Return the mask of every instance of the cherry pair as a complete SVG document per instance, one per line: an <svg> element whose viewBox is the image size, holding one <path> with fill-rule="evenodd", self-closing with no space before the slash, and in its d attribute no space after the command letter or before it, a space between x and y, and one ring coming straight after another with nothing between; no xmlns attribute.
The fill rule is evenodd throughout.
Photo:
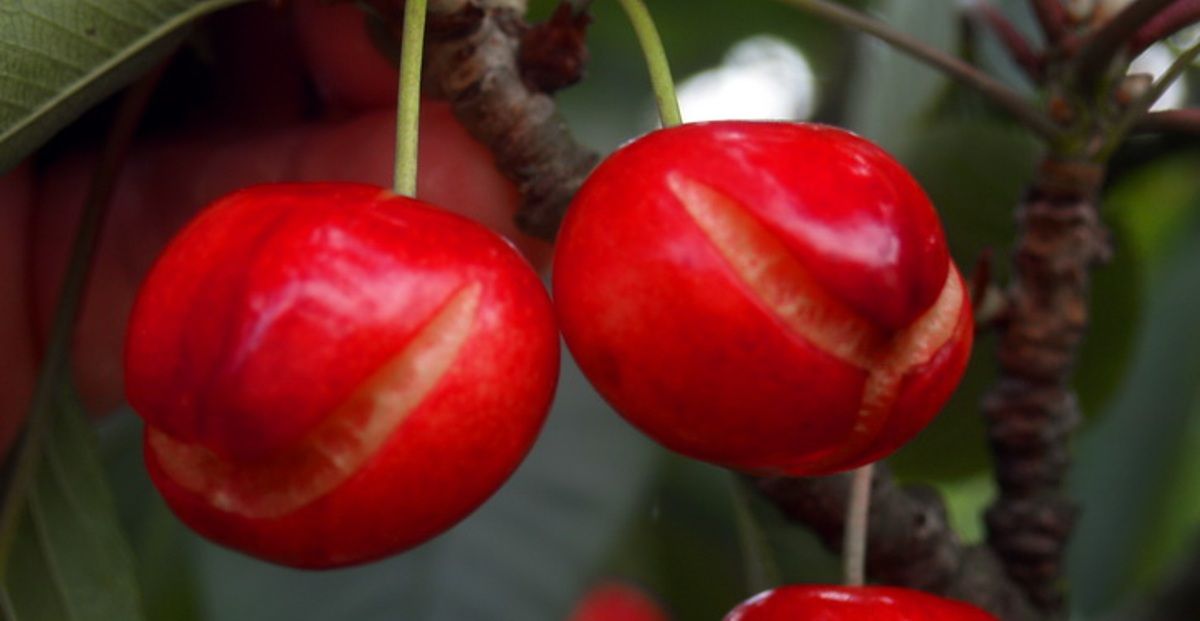
<svg viewBox="0 0 1200 621"><path fill-rule="evenodd" d="M150 273L133 311L126 348L127 394L146 424L146 460L156 484L181 519L218 542L269 560L302 567L328 567L363 562L416 545L457 523L496 490L528 453L552 399L558 370L557 323L584 373L620 414L661 443L684 454L753 473L812 475L844 470L885 457L924 427L954 390L969 355L973 323L963 281L950 260L937 216L925 195L902 167L877 147L840 129L806 124L725 122L681 126L649 134L615 153L591 175L569 209L555 255L553 308L535 273L504 240L468 220L372 186L348 184L276 185L245 189L216 202L179 234Z"/></svg>

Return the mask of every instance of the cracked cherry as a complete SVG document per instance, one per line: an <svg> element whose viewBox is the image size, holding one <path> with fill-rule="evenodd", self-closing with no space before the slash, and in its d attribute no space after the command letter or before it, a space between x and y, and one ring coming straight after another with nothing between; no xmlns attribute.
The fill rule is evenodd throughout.
<svg viewBox="0 0 1200 621"><path fill-rule="evenodd" d="M257 186L230 194L207 208L170 243L141 288L130 322L125 357L127 397L145 421L145 457L152 479L173 510L195 530L217 542L261 558L297 567L332 567L367 561L414 546L454 525L490 496L517 466L532 445L551 402L558 371L557 337L551 305L537 276L510 245L485 228L462 217L366 184L331 183Z"/></svg>
<svg viewBox="0 0 1200 621"><path fill-rule="evenodd" d="M667 447L692 457L759 474L816 475L848 469L886 457L927 425L951 394L969 358L973 323L964 283L949 256L938 217L925 194L902 166L878 147L846 131L819 125L772 122L716 122L684 125L651 133L614 152L586 181L568 210L554 256L554 296L561 329L571 352L593 385L627 420Z"/></svg>
<svg viewBox="0 0 1200 621"><path fill-rule="evenodd" d="M765 592L741 604L725 617L723 621L793 621L805 619L827 621L998 621L994 616L969 604L939 597L919 591L895 587L879 586L852 587L819 585L791 585Z"/></svg>

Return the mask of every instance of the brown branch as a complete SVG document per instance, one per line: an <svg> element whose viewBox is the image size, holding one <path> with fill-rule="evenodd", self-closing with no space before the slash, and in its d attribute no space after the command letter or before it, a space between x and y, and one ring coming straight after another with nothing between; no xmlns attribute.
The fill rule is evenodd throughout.
<svg viewBox="0 0 1200 621"><path fill-rule="evenodd" d="M519 186L523 200L516 222L526 233L552 241L572 196L598 161L598 155L576 143L549 96L530 89L522 79L517 57L522 34L528 29L523 19L523 3L515 0L444 0L430 5L426 59L427 86L450 101L455 114L472 135L489 147L496 159L497 168Z"/></svg>
<svg viewBox="0 0 1200 621"><path fill-rule="evenodd" d="M1031 0L1030 4L1045 37L1048 46L1054 46L1067 35L1069 31L1070 19L1065 8L1060 0Z"/></svg>
<svg viewBox="0 0 1200 621"><path fill-rule="evenodd" d="M972 18L980 20L993 31L1011 58L1025 73L1035 83L1040 83L1043 76L1044 57L1034 49L1026 37L998 10L987 2L982 2L969 8L968 13Z"/></svg>
<svg viewBox="0 0 1200 621"><path fill-rule="evenodd" d="M586 42L586 30L591 21L590 14L585 11L576 12L570 3L565 1L560 3L551 17L545 22L532 26L521 36L518 61L522 77L530 88L549 94L578 82L583 76L588 57Z"/></svg>
<svg viewBox="0 0 1200 621"><path fill-rule="evenodd" d="M1154 43L1164 39L1189 26L1200 21L1200 0L1177 0L1172 4L1163 10L1148 21L1136 32L1130 42L1130 55L1138 54Z"/></svg>
<svg viewBox="0 0 1200 621"><path fill-rule="evenodd" d="M999 324L999 380L982 402L1000 495L986 513L989 545L999 556L1011 576L1022 586L1040 609L1054 615L1063 605L1063 557L1078 508L1065 494L1064 484L1069 464L1069 439L1080 418L1077 402L1069 384L1076 357L1087 324L1090 269L1109 258L1109 240L1097 213L1096 198L1105 169L1093 163L1050 160L1043 164L1042 173L1018 210L1019 230L1005 321Z"/></svg>
<svg viewBox="0 0 1200 621"><path fill-rule="evenodd" d="M1190 135L1200 137L1200 109L1182 109L1153 112L1144 115L1133 128L1133 133L1168 133Z"/></svg>
<svg viewBox="0 0 1200 621"><path fill-rule="evenodd" d="M1128 103L1125 109L1109 131L1105 142L1101 142L1103 153L1112 153L1148 113L1153 105L1175 81L1181 78L1200 54L1200 42L1181 53L1161 75L1133 101ZM1136 76L1130 76L1126 79L1131 79Z"/></svg>
<svg viewBox="0 0 1200 621"><path fill-rule="evenodd" d="M1027 127L1048 139L1056 139L1061 133L1060 128L1048 117L1019 94L1005 84L965 62L863 13L826 0L776 0L816 15L831 22L871 35L969 87L973 88Z"/></svg>
<svg viewBox="0 0 1200 621"><path fill-rule="evenodd" d="M1163 9L1176 0L1135 0L1090 34L1082 44L1075 67L1077 81L1086 88L1094 87L1109 70L1116 56L1129 45L1134 35Z"/></svg>
<svg viewBox="0 0 1200 621"><path fill-rule="evenodd" d="M1035 621L1039 618L1017 585L1006 576L1002 567L986 548L963 545L948 522L944 505L936 491L925 487L900 488L883 465L879 464L873 482L867 541L867 571L870 576L885 583L923 590L974 603L1006 621ZM817 478L766 478L753 480L753 484L789 518L808 526L835 552L841 549L851 478L849 474Z"/></svg>

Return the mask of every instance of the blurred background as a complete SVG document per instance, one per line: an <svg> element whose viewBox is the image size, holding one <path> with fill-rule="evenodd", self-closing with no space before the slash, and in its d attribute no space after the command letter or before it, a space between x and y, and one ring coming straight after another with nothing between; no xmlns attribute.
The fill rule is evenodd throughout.
<svg viewBox="0 0 1200 621"><path fill-rule="evenodd" d="M614 577L631 581L653 594L678 621L710 621L776 581L838 581L838 563L806 531L787 522L723 470L670 455L633 431L597 397L564 352L564 371L557 401L540 441L512 480L478 512L442 537L399 557L359 568L319 573L284 570L208 544L182 527L159 500L140 465L140 422L127 410L100 422L101 447L123 527L131 541L149 619L189 620L402 619L406 621L553 621L566 618L574 603L596 582ZM1072 489L1084 508L1071 556L1070 579L1076 619L1101 619L1139 601L1200 556L1200 214L1200 145L1177 138L1136 139L1117 155L1104 196L1104 215L1115 239L1116 259L1096 274L1093 323L1075 376L1087 420L1078 438ZM955 258L966 272L989 249L1001 284L1014 229L1012 212L1039 157L1039 143L982 100L889 48L768 0L649 1L670 57L686 122L734 117L812 120L846 126L876 141L906 164L926 188L942 216ZM982 538L979 515L993 492L977 403L994 375L993 342L983 335L962 386L936 423L890 461L902 480L935 485L945 494L961 537L971 542ZM587 77L558 96L562 112L579 139L604 153L657 125L646 73L631 29L615 2L594 2ZM1025 92L1033 92L990 35L963 24L953 0L851 2L933 45L966 57ZM1200 87L1193 76L1160 99L1159 107L1196 106ZM1179 49L1160 44L1138 61L1141 71L1162 71ZM1036 32L1023 0L995 2L1026 32ZM532 0L531 20L548 16L555 2Z"/></svg>

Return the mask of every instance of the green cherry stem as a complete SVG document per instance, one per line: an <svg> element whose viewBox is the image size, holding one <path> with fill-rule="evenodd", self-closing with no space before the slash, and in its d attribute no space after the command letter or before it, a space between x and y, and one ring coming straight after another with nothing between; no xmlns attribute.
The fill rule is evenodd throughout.
<svg viewBox="0 0 1200 621"><path fill-rule="evenodd" d="M660 117L663 127L670 127L680 125L682 120L668 61L662 42L650 13L642 0L618 0L631 22L646 61Z"/></svg>
<svg viewBox="0 0 1200 621"><path fill-rule="evenodd" d="M843 542L844 579L846 586L862 586L865 582L865 565L867 532L871 485L874 468L873 463L859 468L853 472Z"/></svg>
<svg viewBox="0 0 1200 621"><path fill-rule="evenodd" d="M417 167L419 140L418 130L419 122L421 71L426 15L426 0L406 0L405 5L404 22L402 34L396 133L396 149L393 191L399 195L415 198L417 187Z"/></svg>

